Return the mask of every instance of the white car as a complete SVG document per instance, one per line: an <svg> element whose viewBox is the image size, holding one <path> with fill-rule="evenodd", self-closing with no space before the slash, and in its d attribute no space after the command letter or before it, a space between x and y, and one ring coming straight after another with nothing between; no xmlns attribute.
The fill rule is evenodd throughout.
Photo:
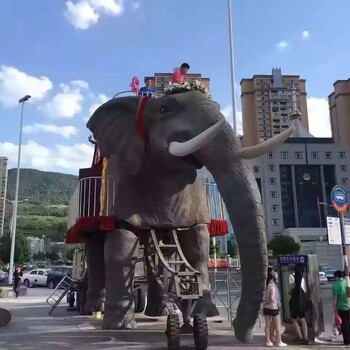
<svg viewBox="0 0 350 350"><path fill-rule="evenodd" d="M319 276L320 284L323 285L328 283L328 278L326 277L326 273L324 272L319 272Z"/></svg>
<svg viewBox="0 0 350 350"><path fill-rule="evenodd" d="M26 287L41 286L46 286L47 276L51 269L34 269L30 271L22 274L24 275L21 277L21 281Z"/></svg>

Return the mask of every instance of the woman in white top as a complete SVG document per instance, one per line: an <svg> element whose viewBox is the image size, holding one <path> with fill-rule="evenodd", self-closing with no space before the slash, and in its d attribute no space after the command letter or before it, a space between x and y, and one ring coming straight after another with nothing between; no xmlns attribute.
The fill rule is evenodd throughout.
<svg viewBox="0 0 350 350"><path fill-rule="evenodd" d="M271 332L271 327L273 327L275 331L277 346L280 347L287 346L287 344L283 343L281 339L281 331L280 323L279 310L276 289L277 291L277 287L275 283L275 274L273 270L269 268L267 279L267 286L264 294L263 307L263 313L265 317L265 336L266 346L271 347L274 345L271 340L270 336Z"/></svg>

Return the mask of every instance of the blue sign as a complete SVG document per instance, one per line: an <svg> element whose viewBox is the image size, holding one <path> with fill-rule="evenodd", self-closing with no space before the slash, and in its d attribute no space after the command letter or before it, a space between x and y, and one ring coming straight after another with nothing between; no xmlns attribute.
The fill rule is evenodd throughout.
<svg viewBox="0 0 350 350"><path fill-rule="evenodd" d="M289 265L294 265L292 264L301 265L306 265L308 262L308 256L306 255L295 255L293 256L278 256L277 259L278 264L282 266Z"/></svg>
<svg viewBox="0 0 350 350"><path fill-rule="evenodd" d="M349 205L347 196L347 192L343 187L339 186L334 186L331 192L331 201L333 205L333 206L338 212L343 213L346 211Z"/></svg>

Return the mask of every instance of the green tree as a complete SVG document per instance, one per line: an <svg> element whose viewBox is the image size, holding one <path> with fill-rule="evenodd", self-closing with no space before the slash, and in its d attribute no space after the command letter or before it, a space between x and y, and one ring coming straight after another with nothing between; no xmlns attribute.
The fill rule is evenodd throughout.
<svg viewBox="0 0 350 350"><path fill-rule="evenodd" d="M22 264L23 263L30 260L31 254L29 243L27 239L24 235L19 232L17 232L16 236L15 245L14 258L14 262ZM11 242L11 238L9 232L7 232L0 238L0 256L1 260L5 263L9 263L10 261Z"/></svg>
<svg viewBox="0 0 350 350"><path fill-rule="evenodd" d="M273 256L276 257L279 255L297 254L299 252L300 248L300 244L295 241L293 237L289 236L281 235L272 239L268 244L268 250L270 250L273 252Z"/></svg>
<svg viewBox="0 0 350 350"><path fill-rule="evenodd" d="M214 257L214 248L213 241L214 240L210 239L210 253L209 251L210 256ZM217 255L217 258L220 253L220 244L217 242L216 241L215 247L215 251Z"/></svg>

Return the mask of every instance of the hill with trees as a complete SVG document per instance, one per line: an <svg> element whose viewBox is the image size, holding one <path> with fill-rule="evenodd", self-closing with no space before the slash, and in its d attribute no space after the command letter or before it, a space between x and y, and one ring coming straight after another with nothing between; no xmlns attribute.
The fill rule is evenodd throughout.
<svg viewBox="0 0 350 350"><path fill-rule="evenodd" d="M17 232L19 236L32 236L40 238L45 238L46 241L52 242L64 240L67 227L67 221L69 201L78 183L78 177L73 175L53 172L48 172L31 169L20 169L19 199L17 225ZM15 195L16 169L9 169L8 174L7 199L13 202ZM5 236L9 233L9 226L13 211L13 205L6 201L5 212L5 226L4 230ZM7 260L7 257L3 261Z"/></svg>

